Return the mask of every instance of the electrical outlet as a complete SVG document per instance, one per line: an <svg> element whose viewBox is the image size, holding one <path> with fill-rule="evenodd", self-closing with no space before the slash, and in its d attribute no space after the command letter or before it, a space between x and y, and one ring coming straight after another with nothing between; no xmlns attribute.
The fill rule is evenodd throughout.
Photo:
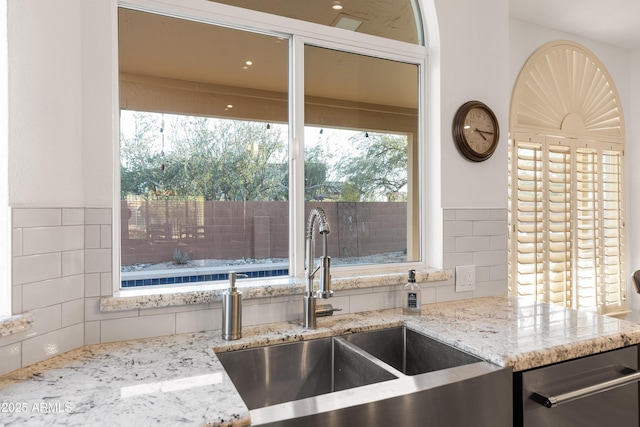
<svg viewBox="0 0 640 427"><path fill-rule="evenodd" d="M455 273L455 278L456 292L462 292L471 291L475 290L475 265L468 265L466 266L456 266Z"/></svg>

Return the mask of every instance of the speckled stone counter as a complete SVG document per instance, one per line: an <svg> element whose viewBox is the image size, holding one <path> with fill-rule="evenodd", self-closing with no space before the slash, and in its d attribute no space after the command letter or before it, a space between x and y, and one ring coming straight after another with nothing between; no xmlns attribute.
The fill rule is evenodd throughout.
<svg viewBox="0 0 640 427"><path fill-rule="evenodd" d="M514 372L640 343L640 324L536 303L524 299L490 297L423 306L422 316L405 316L397 309L320 318L318 329L310 331L295 323L281 323L245 328L242 339L228 342L221 339L219 331L197 333L90 346L76 350L0 377L0 424L5 425L144 425L226 425L242 426L250 424L250 413L240 398L214 353L219 352L397 326L403 324L501 366L513 367Z"/></svg>

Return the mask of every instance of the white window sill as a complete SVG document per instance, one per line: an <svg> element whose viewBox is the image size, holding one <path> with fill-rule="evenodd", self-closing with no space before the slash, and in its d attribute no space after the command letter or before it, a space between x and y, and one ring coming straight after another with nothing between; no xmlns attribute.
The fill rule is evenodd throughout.
<svg viewBox="0 0 640 427"><path fill-rule="evenodd" d="M0 337L4 337L28 330L33 324L33 319L29 314L24 315L20 315L10 316L8 317L0 318Z"/></svg>
<svg viewBox="0 0 640 427"><path fill-rule="evenodd" d="M120 290L115 296L102 297L100 301L100 312L114 312L138 309L143 309L200 304L221 301L222 294L229 286L227 282L194 285L172 286L157 286L142 288ZM288 277L279 278L238 280L237 285L243 294L243 299L260 298L291 295L302 295L305 291L305 280ZM352 277L333 278L331 284L334 291L404 285L407 280L407 273L391 273ZM452 271L446 270L427 269L416 271L416 278L418 283L442 281L450 280L453 276Z"/></svg>

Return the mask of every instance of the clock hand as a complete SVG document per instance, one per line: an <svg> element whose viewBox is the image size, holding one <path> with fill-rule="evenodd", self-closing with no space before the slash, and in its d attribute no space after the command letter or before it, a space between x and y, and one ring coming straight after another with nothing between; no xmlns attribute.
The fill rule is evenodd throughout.
<svg viewBox="0 0 640 427"><path fill-rule="evenodd" d="M475 131L479 133L484 140L486 141L488 139L484 136L484 132L479 130L480 129L476 128Z"/></svg>
<svg viewBox="0 0 640 427"><path fill-rule="evenodd" d="M475 130L480 133L482 134L486 134L493 135L494 133L489 131L485 131L479 130L477 127Z"/></svg>

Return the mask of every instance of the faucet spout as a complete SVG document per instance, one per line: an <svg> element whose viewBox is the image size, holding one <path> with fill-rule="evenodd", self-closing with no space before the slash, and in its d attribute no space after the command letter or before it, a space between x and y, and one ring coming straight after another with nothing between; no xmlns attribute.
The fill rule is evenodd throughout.
<svg viewBox="0 0 640 427"><path fill-rule="evenodd" d="M323 209L316 207L310 212L307 223L306 234L306 264L305 268L306 288L306 292L304 298L304 306L305 328L315 328L317 315L316 310L316 299L321 298L326 299L331 297L333 292L330 285L330 258L328 255L328 248L327 237L330 232L329 222ZM316 222L317 223L319 232L323 237L323 254L317 267L314 264L315 237L314 234ZM314 292L314 286L313 284L317 271L320 270L320 289ZM335 310L332 308L331 313Z"/></svg>

